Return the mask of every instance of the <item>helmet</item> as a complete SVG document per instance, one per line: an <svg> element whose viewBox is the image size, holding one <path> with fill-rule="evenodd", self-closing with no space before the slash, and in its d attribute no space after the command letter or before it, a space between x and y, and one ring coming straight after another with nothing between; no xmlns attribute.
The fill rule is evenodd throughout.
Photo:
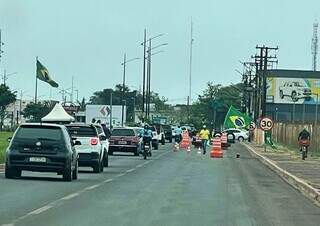
<svg viewBox="0 0 320 226"><path fill-rule="evenodd" d="M204 130L206 127L206 125L203 125Z"/></svg>

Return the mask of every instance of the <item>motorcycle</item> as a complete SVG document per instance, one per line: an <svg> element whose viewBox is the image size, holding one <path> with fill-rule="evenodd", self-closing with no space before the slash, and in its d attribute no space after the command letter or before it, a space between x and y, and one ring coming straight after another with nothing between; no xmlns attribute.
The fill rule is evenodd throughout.
<svg viewBox="0 0 320 226"><path fill-rule="evenodd" d="M302 160L306 160L304 159L307 158L308 149L307 151L309 144L310 146L310 141L306 139L301 139L303 140L299 140L299 144L301 148L301 152Z"/></svg>
<svg viewBox="0 0 320 226"><path fill-rule="evenodd" d="M144 159L147 159L147 156L151 157L152 156L151 151L151 142L150 140L146 140L145 142L144 140L143 151L143 155Z"/></svg>

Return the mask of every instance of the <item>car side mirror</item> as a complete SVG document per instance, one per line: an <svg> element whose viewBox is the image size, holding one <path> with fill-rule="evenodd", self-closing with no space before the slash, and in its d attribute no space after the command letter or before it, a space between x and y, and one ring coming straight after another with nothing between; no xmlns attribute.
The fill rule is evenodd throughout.
<svg viewBox="0 0 320 226"><path fill-rule="evenodd" d="M9 142L11 142L12 138L13 137L10 137L6 140Z"/></svg>
<svg viewBox="0 0 320 226"><path fill-rule="evenodd" d="M81 145L81 142L79 140L75 140L74 143L74 145Z"/></svg>
<svg viewBox="0 0 320 226"><path fill-rule="evenodd" d="M104 135L100 135L99 137L101 141L103 141L107 140L107 137Z"/></svg>

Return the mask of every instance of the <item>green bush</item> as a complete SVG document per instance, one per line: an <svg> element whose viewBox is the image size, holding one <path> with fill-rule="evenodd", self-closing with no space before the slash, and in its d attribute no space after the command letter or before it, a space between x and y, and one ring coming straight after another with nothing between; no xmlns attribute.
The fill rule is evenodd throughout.
<svg viewBox="0 0 320 226"><path fill-rule="evenodd" d="M13 133L11 132L0 132L0 163L3 163L4 161L4 155L7 147L9 143L8 143L7 139L12 136Z"/></svg>

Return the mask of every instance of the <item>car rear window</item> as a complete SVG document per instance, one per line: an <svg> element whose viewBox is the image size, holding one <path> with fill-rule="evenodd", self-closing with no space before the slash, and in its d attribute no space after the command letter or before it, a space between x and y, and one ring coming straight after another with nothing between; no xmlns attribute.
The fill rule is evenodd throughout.
<svg viewBox="0 0 320 226"><path fill-rule="evenodd" d="M133 129L114 129L112 132L112 136L135 136L135 133Z"/></svg>
<svg viewBox="0 0 320 226"><path fill-rule="evenodd" d="M14 139L36 139L53 140L55 141L62 140L63 135L60 127L54 127L34 126L21 126L16 133Z"/></svg>
<svg viewBox="0 0 320 226"><path fill-rule="evenodd" d="M67 128L71 136L80 137L96 137L97 135L97 133L94 127L82 126L67 126Z"/></svg>

